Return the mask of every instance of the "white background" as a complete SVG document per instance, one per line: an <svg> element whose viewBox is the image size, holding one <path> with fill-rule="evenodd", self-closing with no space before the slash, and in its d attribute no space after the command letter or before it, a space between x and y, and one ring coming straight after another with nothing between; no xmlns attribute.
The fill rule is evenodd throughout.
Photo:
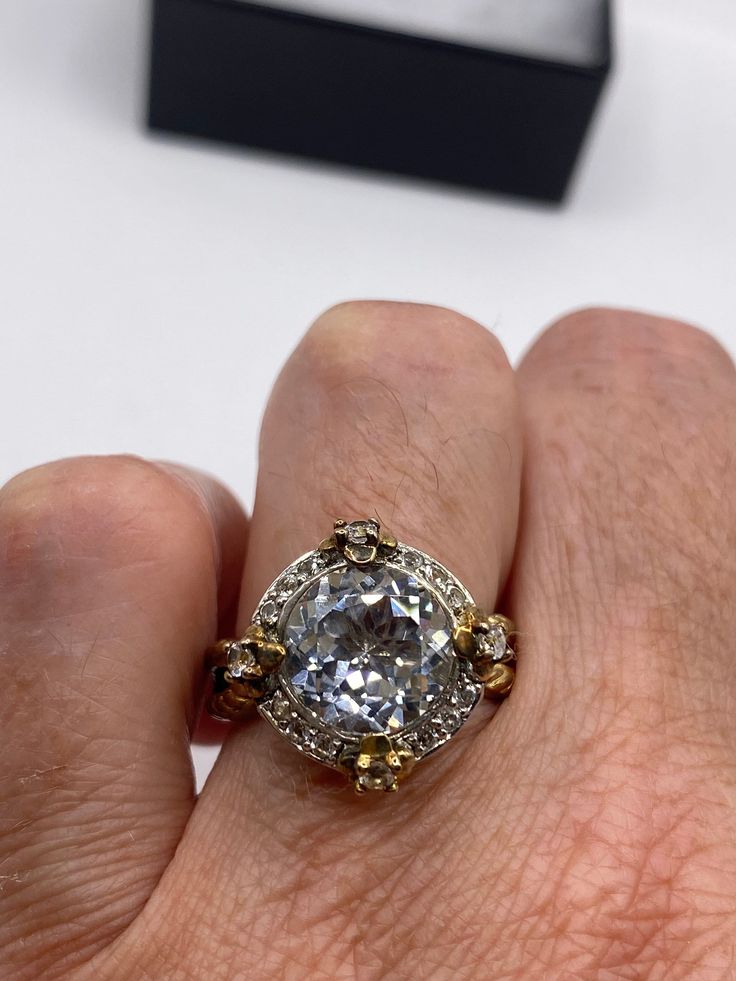
<svg viewBox="0 0 736 981"><path fill-rule="evenodd" d="M736 3L732 0L623 0L618 6L619 63L570 201L563 211L465 192L147 136L142 125L149 7L144 0L3 0L0 4L0 413L3 433L0 478L49 458L78 453L127 451L181 460L215 471L250 500L258 419L273 375L313 316L334 301L360 296L422 300L453 306L493 327L516 358L548 319L579 304L612 303L659 310L706 325L736 352Z"/></svg>

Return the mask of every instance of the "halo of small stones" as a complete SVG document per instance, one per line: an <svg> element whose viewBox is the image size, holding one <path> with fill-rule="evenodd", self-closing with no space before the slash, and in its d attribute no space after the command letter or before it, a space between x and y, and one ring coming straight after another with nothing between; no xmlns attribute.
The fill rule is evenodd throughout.
<svg viewBox="0 0 736 981"><path fill-rule="evenodd" d="M270 692L259 702L258 711L269 723L305 755L323 764L337 768L341 754L349 747L359 745L361 736L344 734L324 726L314 713L295 700L276 675ZM470 664L458 658L452 680L432 711L425 713L417 722L395 734L420 760L433 753L453 737L462 726L483 694L483 684L474 677ZM255 611L253 622L262 626L269 640L280 641L281 626L293 602L310 583L331 569L344 567L349 563L337 552L322 552L316 550L305 554L288 566L267 590ZM469 592L452 573L426 553L400 543L386 563L414 574L437 596L450 615L451 627L456 627L461 611L474 602Z"/></svg>

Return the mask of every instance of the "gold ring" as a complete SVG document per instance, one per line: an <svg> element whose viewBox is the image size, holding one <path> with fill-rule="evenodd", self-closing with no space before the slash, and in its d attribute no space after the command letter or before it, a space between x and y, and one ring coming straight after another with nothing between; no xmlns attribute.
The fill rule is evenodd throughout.
<svg viewBox="0 0 736 981"><path fill-rule="evenodd" d="M212 685L207 708L216 719L241 722L255 710L306 757L347 774L358 792L395 790L416 764L443 746L459 731L484 693L499 701L513 688L517 655L513 623L501 614L487 615L477 606L467 588L437 560L383 532L377 520L335 521L333 534L287 567L271 585L256 608L251 624L240 640L222 640L208 651Z"/></svg>

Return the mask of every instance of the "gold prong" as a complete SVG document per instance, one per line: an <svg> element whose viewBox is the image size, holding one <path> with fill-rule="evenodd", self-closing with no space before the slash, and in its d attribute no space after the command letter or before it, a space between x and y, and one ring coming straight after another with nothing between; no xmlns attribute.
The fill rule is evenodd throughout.
<svg viewBox="0 0 736 981"><path fill-rule="evenodd" d="M342 767L350 778L356 791L361 794L370 791L379 791L393 792L398 789L398 782L410 773L416 761L414 755L407 746L383 734L371 734L362 738L359 748L347 750L343 755L340 762Z"/></svg>
<svg viewBox="0 0 736 981"><path fill-rule="evenodd" d="M208 701L208 711L216 718L228 721L240 721L248 715L255 702L268 692L270 678L278 669L286 654L285 647L269 639L260 625L251 625L240 641L230 639L218 642L209 649L208 656L212 679L212 692Z"/></svg>
<svg viewBox="0 0 736 981"><path fill-rule="evenodd" d="M459 656L467 660L473 660L477 653L475 635L471 626L462 623L453 630L453 643L455 651Z"/></svg>
<svg viewBox="0 0 736 981"><path fill-rule="evenodd" d="M396 537L389 533L381 533L380 542L379 546L381 551L386 553L395 551L398 546L398 541Z"/></svg>
<svg viewBox="0 0 736 981"><path fill-rule="evenodd" d="M508 674L498 670L514 663L516 659L516 652L509 639L516 634L513 622L502 614L488 615L478 606L468 606L460 615L458 625L453 632L453 645L457 656L471 662L474 673L479 680L491 686L487 692L497 697L504 697L510 690L514 678L509 681ZM502 640L503 650L494 649L495 645ZM490 640L489 635L497 634L500 629L501 635ZM513 675L513 666L509 669Z"/></svg>
<svg viewBox="0 0 736 981"><path fill-rule="evenodd" d="M353 565L360 566L365 566L373 564L377 560L378 551L375 546L366 546L347 545L344 550L344 555Z"/></svg>
<svg viewBox="0 0 736 981"><path fill-rule="evenodd" d="M485 692L487 696L498 700L506 698L510 693L515 681L515 670L510 664L504 663L496 663L490 675L485 681Z"/></svg>
<svg viewBox="0 0 736 981"><path fill-rule="evenodd" d="M249 716L255 703L240 685L236 685L233 678L225 668L219 667L212 671L212 689L207 704L207 709L210 715L221 721L241 721Z"/></svg>
<svg viewBox="0 0 736 981"><path fill-rule="evenodd" d="M334 527L333 536L336 548L340 551L343 552L348 542L348 523L343 519L339 519L334 522Z"/></svg>
<svg viewBox="0 0 736 981"><path fill-rule="evenodd" d="M323 541L318 548L323 551L337 550L351 563L358 566L366 566L374 563L377 559L381 541L380 524L376 519L368 518L350 522L340 519L334 523L334 529L332 537Z"/></svg>

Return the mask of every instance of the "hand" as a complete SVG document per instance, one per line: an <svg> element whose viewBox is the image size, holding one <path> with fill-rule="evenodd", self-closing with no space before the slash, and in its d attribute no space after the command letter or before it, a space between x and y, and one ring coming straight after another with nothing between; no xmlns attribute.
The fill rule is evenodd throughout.
<svg viewBox="0 0 736 981"><path fill-rule="evenodd" d="M257 498L249 524L228 491L197 474L130 458L84 459L48 465L18 476L0 492L0 654L3 752L0 773L0 970L4 979L173 979L652 979L712 981L736 976L736 599L736 373L727 355L709 336L682 324L615 311L585 311L557 323L535 345L514 374L493 335L450 311L406 305L352 304L329 311L307 334L275 385L263 426ZM293 558L329 533L334 517L375 514L400 538L436 555L468 585L482 604L511 613L522 631L517 687L489 725L482 714L442 753L418 769L397 795L357 798L338 775L305 761L259 721L232 732L202 795L195 802L188 740L197 714L202 651L218 635L243 625L265 586Z"/></svg>

